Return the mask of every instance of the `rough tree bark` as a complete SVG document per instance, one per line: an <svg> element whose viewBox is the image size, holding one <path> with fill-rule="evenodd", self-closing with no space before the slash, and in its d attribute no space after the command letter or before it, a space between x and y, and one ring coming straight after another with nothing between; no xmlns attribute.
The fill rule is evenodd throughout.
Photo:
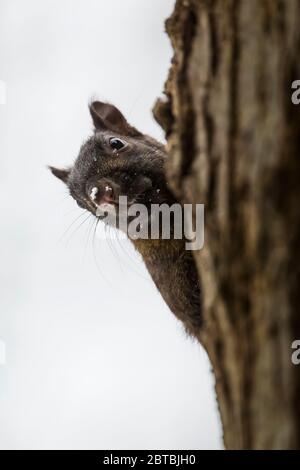
<svg viewBox="0 0 300 470"><path fill-rule="evenodd" d="M165 130L169 149L168 180L181 202L205 203L205 247L195 255L202 284L205 326L200 334L202 343L209 355L216 379L216 389L223 428L225 448L256 449L300 448L300 368L291 363L291 342L300 336L300 106L291 104L291 82L300 78L300 2L296 0L177 0L174 12L165 24L175 52L165 88L166 100L157 100L153 114Z"/></svg>

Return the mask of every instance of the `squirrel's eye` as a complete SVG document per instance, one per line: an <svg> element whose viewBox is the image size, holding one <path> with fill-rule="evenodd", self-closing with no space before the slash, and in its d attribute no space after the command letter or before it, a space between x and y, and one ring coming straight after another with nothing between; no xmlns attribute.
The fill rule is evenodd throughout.
<svg viewBox="0 0 300 470"><path fill-rule="evenodd" d="M121 140L118 138L111 138L109 141L109 143L112 149L114 150L118 150L122 149L125 145L125 143Z"/></svg>

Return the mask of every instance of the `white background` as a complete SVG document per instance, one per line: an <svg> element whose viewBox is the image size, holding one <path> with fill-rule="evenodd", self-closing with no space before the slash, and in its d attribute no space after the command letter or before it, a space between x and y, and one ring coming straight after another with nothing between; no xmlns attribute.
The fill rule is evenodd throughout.
<svg viewBox="0 0 300 470"><path fill-rule="evenodd" d="M1 221L0 308L0 339L6 343L6 365L0 365L0 447L4 448L195 449L221 447L220 427L210 366L203 350L188 338L157 292L139 257L125 240L96 240L92 249L92 218L81 225L85 217L80 217L61 239L70 225L82 212L68 195L63 185L48 172L46 164L62 166L70 163L76 158L80 145L92 130L87 104L92 96L115 103L136 127L160 139L163 134L153 120L151 110L155 100L161 93L171 57L171 48L164 30L164 19L172 12L173 0L163 0L0 0L0 79L6 82L7 103L0 106L0 193Z"/></svg>

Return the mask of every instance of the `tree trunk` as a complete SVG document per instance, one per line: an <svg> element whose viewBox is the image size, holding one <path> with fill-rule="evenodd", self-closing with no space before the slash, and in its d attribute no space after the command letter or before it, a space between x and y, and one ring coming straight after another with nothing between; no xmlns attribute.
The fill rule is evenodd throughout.
<svg viewBox="0 0 300 470"><path fill-rule="evenodd" d="M201 341L211 360L216 380L216 389L223 429L225 447L232 449L281 449L300 448L300 369L291 362L291 343L300 336L300 107L291 103L291 82L300 78L300 0L177 0L174 12L165 24L175 52L165 88L166 100L158 100L154 109L155 117L165 130L170 158L167 171L169 183L182 203L205 203L205 243L203 249L194 253L202 284L204 326L200 334Z"/></svg>

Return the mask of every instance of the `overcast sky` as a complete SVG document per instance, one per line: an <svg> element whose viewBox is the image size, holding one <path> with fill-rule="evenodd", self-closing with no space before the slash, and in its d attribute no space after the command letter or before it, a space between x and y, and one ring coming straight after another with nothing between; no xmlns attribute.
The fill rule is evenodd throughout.
<svg viewBox="0 0 300 470"><path fill-rule="evenodd" d="M93 219L86 220L61 183L50 175L46 168L47 163L62 166L70 163L76 158L80 145L93 130L86 105L92 96L114 103L121 109L133 125L159 139L163 138L161 130L153 120L151 110L157 96L161 95L171 56L171 48L164 30L164 19L172 12L173 0L69 0L0 0L0 79L6 83L6 104L0 104L0 189L1 193L0 336L6 347L6 363L0 366L0 448L9 448L182 449L221 448L219 421L210 366L204 351L189 339L156 290L138 255L126 240L93 238Z"/></svg>

